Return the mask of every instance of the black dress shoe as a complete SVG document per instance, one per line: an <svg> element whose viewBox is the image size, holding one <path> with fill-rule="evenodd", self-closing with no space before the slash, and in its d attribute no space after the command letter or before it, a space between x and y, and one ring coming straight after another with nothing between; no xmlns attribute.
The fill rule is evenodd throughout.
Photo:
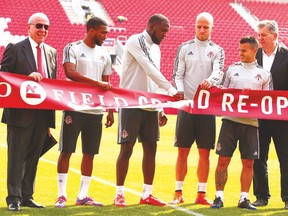
<svg viewBox="0 0 288 216"><path fill-rule="evenodd" d="M13 211L19 211L20 209L20 202L18 201L19 202L14 202L9 204L8 206L8 210Z"/></svg>
<svg viewBox="0 0 288 216"><path fill-rule="evenodd" d="M284 209L288 210L288 201L285 201L285 205Z"/></svg>
<svg viewBox="0 0 288 216"><path fill-rule="evenodd" d="M257 198L257 200L253 203L251 204L258 207L267 206L268 204L268 200L267 200L261 198Z"/></svg>
<svg viewBox="0 0 288 216"><path fill-rule="evenodd" d="M32 199L28 199L30 200L23 200L21 204L21 206L29 207L34 208L45 208L45 206L38 204Z"/></svg>

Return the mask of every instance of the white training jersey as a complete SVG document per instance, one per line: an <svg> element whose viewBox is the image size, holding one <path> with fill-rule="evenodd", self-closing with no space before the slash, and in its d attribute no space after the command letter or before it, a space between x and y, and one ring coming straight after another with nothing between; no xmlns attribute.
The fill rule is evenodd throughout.
<svg viewBox="0 0 288 216"><path fill-rule="evenodd" d="M125 45L125 47L122 65L122 73L120 77L120 87L129 89L136 90L151 92L157 92L158 86L166 90L168 94L173 95L177 93L177 91L172 85L164 76L160 71L160 62L161 54L159 46L153 42L146 30L144 32L130 36Z"/></svg>
<svg viewBox="0 0 288 216"><path fill-rule="evenodd" d="M110 55L104 47L95 45L94 49L88 46L81 40L81 41L74 42L69 44L64 48L63 59L63 64L66 62L70 62L76 65L76 71L80 73L85 76L98 81L102 81L102 75L108 75L112 74L112 64ZM101 109L97 109L81 111L80 112L95 114L102 114L102 107Z"/></svg>
<svg viewBox="0 0 288 216"><path fill-rule="evenodd" d="M201 41L196 38L180 45L177 52L174 64L173 79L177 90L184 92L185 98L192 100L194 96L199 85L206 79L215 86L221 83L223 76L224 60L225 58L224 49L212 42L211 40Z"/></svg>
<svg viewBox="0 0 288 216"><path fill-rule="evenodd" d="M256 60L255 62L251 63L247 63L237 62L232 65L228 67L227 71L225 73L223 81L223 86L227 88L243 89L260 90L272 90L272 80L270 72L267 71L257 64ZM258 118L242 118L227 116L223 116L224 119L228 119L235 122L246 124L258 127Z"/></svg>

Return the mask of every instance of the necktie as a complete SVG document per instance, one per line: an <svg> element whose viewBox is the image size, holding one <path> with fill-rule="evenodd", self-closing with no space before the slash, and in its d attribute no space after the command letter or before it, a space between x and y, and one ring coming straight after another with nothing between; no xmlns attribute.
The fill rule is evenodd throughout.
<svg viewBox="0 0 288 216"><path fill-rule="evenodd" d="M39 44L38 44L36 48L37 48L37 60L38 68L38 72L41 73L42 77L45 78L46 78L45 72L43 67L42 58L41 48Z"/></svg>

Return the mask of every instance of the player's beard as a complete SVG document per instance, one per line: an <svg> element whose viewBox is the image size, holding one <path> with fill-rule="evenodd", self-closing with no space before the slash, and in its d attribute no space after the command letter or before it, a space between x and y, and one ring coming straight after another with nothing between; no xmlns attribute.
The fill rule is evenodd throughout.
<svg viewBox="0 0 288 216"><path fill-rule="evenodd" d="M102 46L102 43L96 38L94 38L94 43L99 46Z"/></svg>
<svg viewBox="0 0 288 216"><path fill-rule="evenodd" d="M161 41L161 40L158 39L154 31L151 35L151 38L154 43L158 45L160 45Z"/></svg>

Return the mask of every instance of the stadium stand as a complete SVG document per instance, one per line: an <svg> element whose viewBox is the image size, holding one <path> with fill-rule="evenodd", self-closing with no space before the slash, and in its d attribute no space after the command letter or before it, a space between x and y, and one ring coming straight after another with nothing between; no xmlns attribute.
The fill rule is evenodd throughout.
<svg viewBox="0 0 288 216"><path fill-rule="evenodd" d="M166 38L161 45L162 55L161 70L168 80L172 80L173 63L178 46L182 43L194 37L194 24L196 15L200 12L205 11L209 12L215 17L214 28L212 34L213 41L221 46L225 49L226 57L226 66L238 60L238 43L240 38L245 35L255 35L255 31L235 12L229 4L235 2L234 0L211 0L207 1L199 0L187 1L181 0L138 0L132 3L127 0L99 0L112 20L110 28L112 30L108 37L116 39L122 38L121 44L125 46L125 39L133 34L142 32L145 28L149 17L155 13L161 13L169 17L171 24L171 29ZM51 28L46 42L55 47L58 51L59 58L58 73L58 79L65 79L64 71L62 67L62 58L64 46L68 43L83 38L85 34L85 29L82 24L70 22L59 0L28 1L26 0L3 0L0 5L0 41L2 42L4 34L10 38L9 42L13 42L12 38L15 40L27 35L25 24L28 18L32 13L40 11L46 13L50 19L51 24ZM285 33L281 39L285 41L288 31L288 27L285 21L285 14L288 8L288 4L255 2L253 1L241 1L255 16L261 19L265 18L278 20L281 31ZM118 86L119 82L119 77L114 69L111 81L114 86ZM0 60L2 57L5 45L8 39L6 37L4 45L0 42ZM128 19L124 22L119 22L118 17L123 16ZM5 19L4 23L1 19Z"/></svg>
<svg viewBox="0 0 288 216"><path fill-rule="evenodd" d="M200 12L205 11L209 12L215 17L214 29L212 34L213 40L224 48L226 52L226 63L227 65L238 59L238 44L240 37L244 34L255 34L252 28L230 7L229 3L233 1L221 0L204 1L200 0L187 1L183 1L179 4L179 0L171 0L167 1L163 0L155 0L137 1L137 4L128 4L126 0L118 0L116 1L106 0L101 1L117 27L116 17L120 14L128 18L128 22L118 24L127 29L126 32L128 37L132 34L142 32L145 28L149 17L155 13L161 13L169 17L171 24L171 30L166 38L161 45L162 57L161 70L167 78L171 81L173 68L173 63L178 46L183 42L192 39L194 32L194 24L196 15Z"/></svg>

